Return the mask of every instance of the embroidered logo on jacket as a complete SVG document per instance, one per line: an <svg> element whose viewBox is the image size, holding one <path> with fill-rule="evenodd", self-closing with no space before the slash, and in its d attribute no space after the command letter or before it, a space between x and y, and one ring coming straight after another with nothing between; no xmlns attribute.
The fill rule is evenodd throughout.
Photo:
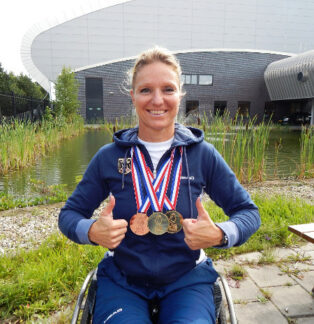
<svg viewBox="0 0 314 324"><path fill-rule="evenodd" d="M123 159L125 158L119 158L118 161L118 172L122 174L123 174L124 171L124 174L127 174L131 172L131 158ZM125 163L126 160L126 165L124 165Z"/></svg>

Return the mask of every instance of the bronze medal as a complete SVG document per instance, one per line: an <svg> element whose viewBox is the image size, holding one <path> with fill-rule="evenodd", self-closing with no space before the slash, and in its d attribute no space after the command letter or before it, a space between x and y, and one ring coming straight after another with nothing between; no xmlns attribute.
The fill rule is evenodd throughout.
<svg viewBox="0 0 314 324"><path fill-rule="evenodd" d="M164 214L161 212L154 212L148 219L148 227L151 233L157 235L161 235L167 232L169 224L168 217Z"/></svg>
<svg viewBox="0 0 314 324"><path fill-rule="evenodd" d="M167 212L166 215L168 217L169 225L167 231L172 234L179 233L177 232L181 231L182 227L183 218L181 214L175 210L171 210Z"/></svg>
<svg viewBox="0 0 314 324"><path fill-rule="evenodd" d="M134 215L133 215L131 219L130 220L130 228L134 234L141 236L145 235L149 233L148 222L148 216L144 213L138 213Z"/></svg>

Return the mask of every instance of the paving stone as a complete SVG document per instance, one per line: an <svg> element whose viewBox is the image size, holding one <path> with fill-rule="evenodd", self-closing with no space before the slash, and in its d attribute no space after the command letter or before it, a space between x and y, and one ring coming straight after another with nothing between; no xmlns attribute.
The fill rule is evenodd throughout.
<svg viewBox="0 0 314 324"><path fill-rule="evenodd" d="M314 251L314 244L310 243L307 243L304 245L293 248L296 252L301 251Z"/></svg>
<svg viewBox="0 0 314 324"><path fill-rule="evenodd" d="M305 251L304 254L304 256L308 256L312 259L308 262L313 265L314 265L314 251Z"/></svg>
<svg viewBox="0 0 314 324"><path fill-rule="evenodd" d="M290 317L297 317L303 315L309 315L314 316L314 300L309 293L308 293L302 288L298 285L294 285L296 286L291 286L273 287L266 289L272 294L271 299L274 304L280 309L280 311Z"/></svg>
<svg viewBox="0 0 314 324"><path fill-rule="evenodd" d="M297 318L296 321L297 324L313 324L314 322L314 317L307 317L305 318Z"/></svg>
<svg viewBox="0 0 314 324"><path fill-rule="evenodd" d="M271 302L263 303L255 302L245 304L235 304L235 310L238 321L239 324L263 324L267 323L282 324L287 324L287 320L285 318L276 308Z"/></svg>
<svg viewBox="0 0 314 324"><path fill-rule="evenodd" d="M278 260L283 259L287 259L288 257L293 255L294 256L298 254L294 250L287 248L275 248L273 251L274 255L277 261Z"/></svg>
<svg viewBox="0 0 314 324"><path fill-rule="evenodd" d="M225 276L227 271L231 269L233 265L233 263L232 261L228 261L220 260L215 262L214 263L214 268L221 274Z"/></svg>
<svg viewBox="0 0 314 324"><path fill-rule="evenodd" d="M243 280L239 281L238 286L239 284L238 288L234 287L230 287L232 298L235 301L256 301L258 297L262 297L263 295L260 291L260 290L250 278L246 278Z"/></svg>
<svg viewBox="0 0 314 324"><path fill-rule="evenodd" d="M313 288L314 288L314 271L310 271L308 272L302 272L302 279L296 278L295 279L300 285L310 293L311 293Z"/></svg>
<svg viewBox="0 0 314 324"><path fill-rule="evenodd" d="M259 252L251 252L253 253L249 253L238 255L233 258L236 264L237 263L244 263L253 262L257 263L261 257L263 255Z"/></svg>
<svg viewBox="0 0 314 324"><path fill-rule="evenodd" d="M297 262L293 264L293 267L298 270L303 271L314 271L314 264L310 264L309 262Z"/></svg>
<svg viewBox="0 0 314 324"><path fill-rule="evenodd" d="M259 287L265 287L278 286L290 284L294 285L296 283L290 277L282 272L277 266L273 265L265 265L267 266L259 267L250 267L246 266L245 268L247 271L249 275L253 280Z"/></svg>

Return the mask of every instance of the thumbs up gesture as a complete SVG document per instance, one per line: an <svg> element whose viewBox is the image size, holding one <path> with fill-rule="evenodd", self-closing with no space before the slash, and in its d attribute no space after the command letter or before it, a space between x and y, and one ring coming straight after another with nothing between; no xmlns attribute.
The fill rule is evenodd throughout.
<svg viewBox="0 0 314 324"><path fill-rule="evenodd" d="M115 200L114 196L110 196L109 201L105 208L101 211L100 216L97 221L92 224L88 232L89 240L104 247L111 249L115 249L121 242L124 239L128 224L126 220L122 219L114 220L113 218L112 211L115 205Z"/></svg>
<svg viewBox="0 0 314 324"><path fill-rule="evenodd" d="M223 237L223 233L221 229L217 226L216 226L203 206L199 197L196 202L196 206L198 213L197 219L183 219L183 228L185 236L185 241L191 250L195 250L209 247L219 245L221 242Z"/></svg>

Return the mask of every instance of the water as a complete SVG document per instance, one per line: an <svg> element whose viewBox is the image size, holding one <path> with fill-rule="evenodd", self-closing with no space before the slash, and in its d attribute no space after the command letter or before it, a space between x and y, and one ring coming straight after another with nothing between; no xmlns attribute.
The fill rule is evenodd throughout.
<svg viewBox="0 0 314 324"><path fill-rule="evenodd" d="M86 133L72 139L64 141L55 151L37 161L35 165L18 171L12 172L4 176L0 177L0 190L15 196L28 196L32 195L30 181L32 179L42 180L49 185L54 184L67 184L68 192L72 192L76 184L76 177L83 174L90 160L100 147L107 143L111 142L111 135L107 132L103 130L89 130ZM299 142L300 132L288 132L272 131L270 137L266 158L267 176L269 180L275 176L284 177L289 177L295 173L299 162L300 149ZM275 143L282 137L282 144L278 154L278 161L275 160ZM275 173L274 168L277 162L278 168Z"/></svg>
<svg viewBox="0 0 314 324"><path fill-rule="evenodd" d="M107 132L103 130L89 130L83 134L71 139L65 141L55 150L44 157L38 160L36 164L30 167L20 170L12 172L4 176L0 176L0 190L15 196L28 196L32 195L30 179L43 180L47 185L58 184L67 184L68 192L72 192L76 185L76 177L83 174L89 162L99 148L107 143L111 142L111 135Z"/></svg>
<svg viewBox="0 0 314 324"><path fill-rule="evenodd" d="M266 175L268 179L272 179L274 177L285 178L295 176L298 170L300 162L300 136L301 132L297 130L291 131L284 131L274 130L270 132L269 144L266 151ZM276 163L276 156L275 151L276 141L278 144L281 138L281 143L279 147L278 155L278 159Z"/></svg>

